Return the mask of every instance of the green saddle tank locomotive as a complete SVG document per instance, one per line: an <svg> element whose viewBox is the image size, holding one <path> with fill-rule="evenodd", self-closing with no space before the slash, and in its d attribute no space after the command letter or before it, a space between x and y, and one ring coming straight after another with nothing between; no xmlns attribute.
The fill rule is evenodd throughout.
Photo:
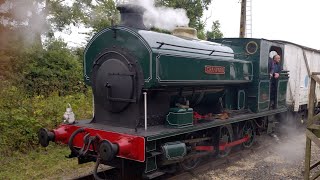
<svg viewBox="0 0 320 180"><path fill-rule="evenodd" d="M177 165L185 169L191 169L197 166L200 157L211 155L222 157L228 155L233 147L239 145L250 147L253 143L256 132L265 129L271 132L274 125L275 115L286 112L285 102L288 77L286 72L281 73L277 86L277 100L275 108L270 109L270 77L267 69L270 50L275 51L280 54L284 53L283 45L261 39L235 39L219 40L219 43L201 40L182 34L194 31L187 28L179 33L172 35L147 30L142 21L143 9L137 6L129 5L118 7L121 13L121 25L106 28L94 36L87 45L84 56L84 78L86 83L92 87L94 98L94 117L90 120L83 120L72 123L66 122L54 130L40 129L39 136L41 145L47 146L50 141L67 143L71 150L71 157L77 157L80 163L95 161L97 166L101 163L121 169L127 177L142 176L146 178L151 178L164 174Z"/></svg>

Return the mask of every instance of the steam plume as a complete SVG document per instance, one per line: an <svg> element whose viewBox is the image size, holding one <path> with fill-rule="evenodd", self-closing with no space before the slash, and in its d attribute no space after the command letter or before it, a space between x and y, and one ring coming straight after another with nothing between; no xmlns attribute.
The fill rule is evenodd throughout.
<svg viewBox="0 0 320 180"><path fill-rule="evenodd" d="M172 31L175 27L180 26L188 26L189 22L189 18L187 17L186 10L182 9L177 9L166 7L155 7L155 3L154 0L137 0L135 3L145 8L147 10L144 14L144 23L147 28L154 27L161 29L164 29L170 31Z"/></svg>
<svg viewBox="0 0 320 180"><path fill-rule="evenodd" d="M0 24L7 28L13 27L14 29L15 36L19 36L23 37L24 43L32 43L36 40L37 41L41 41L40 36L42 33L47 31L48 27L46 21L46 17L43 15L42 10L45 4L36 2L31 2L27 0L21 0L19 1L6 1L2 4L0 4L0 12L8 14L6 16L0 18Z"/></svg>
<svg viewBox="0 0 320 180"><path fill-rule="evenodd" d="M283 122L282 121L282 126L280 127L281 131L280 131L283 137L280 139L285 139L285 141L281 143L281 145L275 147L274 152L278 154L281 157L288 161L292 162L301 161L301 157L303 156L305 148L305 133L303 128L301 124L299 124L298 120L296 116L288 112L287 117L282 117L282 119L288 118L287 119L287 121Z"/></svg>

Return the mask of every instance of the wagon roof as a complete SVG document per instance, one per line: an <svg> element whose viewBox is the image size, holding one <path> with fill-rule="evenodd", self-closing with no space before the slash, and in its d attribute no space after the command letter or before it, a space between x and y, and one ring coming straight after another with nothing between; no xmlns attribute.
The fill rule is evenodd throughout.
<svg viewBox="0 0 320 180"><path fill-rule="evenodd" d="M306 50L313 51L319 53L320 53L320 50L319 50L305 46L297 44L292 42L281 40L270 40L268 41L278 42L276 43L290 44L294 45Z"/></svg>

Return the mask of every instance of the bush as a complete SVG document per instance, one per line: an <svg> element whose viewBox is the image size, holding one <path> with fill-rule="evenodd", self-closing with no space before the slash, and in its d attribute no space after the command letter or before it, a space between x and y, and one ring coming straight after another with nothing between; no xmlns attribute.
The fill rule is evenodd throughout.
<svg viewBox="0 0 320 180"><path fill-rule="evenodd" d="M44 47L38 46L23 47L16 43L4 50L0 50L0 71L0 78L1 82L0 87L0 153L10 154L12 150L26 151L38 144L38 139L37 134L40 127L46 127L51 129L59 125L62 121L62 116L65 111L67 103L70 103L76 115L76 119L87 118L91 118L92 114L92 92L83 84L81 59L83 49L80 48L75 51L70 50L64 41L52 39L45 43Z"/></svg>
<svg viewBox="0 0 320 180"><path fill-rule="evenodd" d="M85 94L80 93L66 96L59 96L58 93L54 93L47 97L43 96L27 97L23 90L15 86L12 85L0 91L0 148L1 146L0 153L8 154L12 151L17 150L24 152L29 150L38 144L38 139L37 134L40 127L54 128L62 122L62 116L65 111L67 103L71 104L77 119L88 118L92 118L92 98L91 91Z"/></svg>
<svg viewBox="0 0 320 180"><path fill-rule="evenodd" d="M82 73L82 68L81 64L79 60L79 56L74 55L71 50L67 48L67 44L59 40L52 40L46 43L46 48L44 49L39 48L35 47L28 50L25 54L26 64L23 70L23 83L25 88L29 95L33 96L37 95L41 95L48 96L53 92L57 92L61 95L65 95L72 94L76 92L81 92L86 90L85 86L83 82Z"/></svg>
<svg viewBox="0 0 320 180"><path fill-rule="evenodd" d="M34 132L41 126L34 118L35 117L30 116L31 107L30 100L25 98L23 93L15 86L10 86L2 90L0 94L1 98L0 107L0 119L1 117L0 126L0 141L1 147L4 147L4 149L12 150L13 149L24 149L29 146L29 141L31 142L35 140L35 136Z"/></svg>

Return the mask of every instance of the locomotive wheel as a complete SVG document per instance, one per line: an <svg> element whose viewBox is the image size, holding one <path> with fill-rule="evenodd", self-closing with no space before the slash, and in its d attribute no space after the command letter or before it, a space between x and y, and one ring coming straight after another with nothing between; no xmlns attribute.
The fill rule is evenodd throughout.
<svg viewBox="0 0 320 180"><path fill-rule="evenodd" d="M232 127L229 123L228 125L222 126L220 128L220 133L219 144L221 145L232 142L234 138L233 137L233 132ZM229 155L230 151L231 153L232 147L228 147L226 148L224 149L226 150L220 151L219 152L218 156L220 157L224 157L228 155Z"/></svg>
<svg viewBox="0 0 320 180"><path fill-rule="evenodd" d="M181 165L182 169L186 171L191 170L197 167L199 164L201 160L199 157L194 157L196 158L192 158L186 159L181 162L180 163L180 167ZM196 152L192 152L194 153L190 153L191 155L196 154Z"/></svg>
<svg viewBox="0 0 320 180"><path fill-rule="evenodd" d="M255 138L256 132L255 134L255 129L252 121L246 121L243 126L240 133L240 137L242 138L246 136L248 136L251 138L246 142L242 143L242 146L246 148L248 148L252 146Z"/></svg>
<svg viewBox="0 0 320 180"><path fill-rule="evenodd" d="M179 163L182 169L186 171L194 169L196 167L197 167L201 160L199 157L195 157L197 158L189 158L184 160ZM194 139L194 134L190 134L186 135L186 140L190 139ZM194 143L190 144L191 148L192 149L198 145L200 143ZM192 155L190 156L197 154L197 151L193 151L195 152L192 152L188 155Z"/></svg>

